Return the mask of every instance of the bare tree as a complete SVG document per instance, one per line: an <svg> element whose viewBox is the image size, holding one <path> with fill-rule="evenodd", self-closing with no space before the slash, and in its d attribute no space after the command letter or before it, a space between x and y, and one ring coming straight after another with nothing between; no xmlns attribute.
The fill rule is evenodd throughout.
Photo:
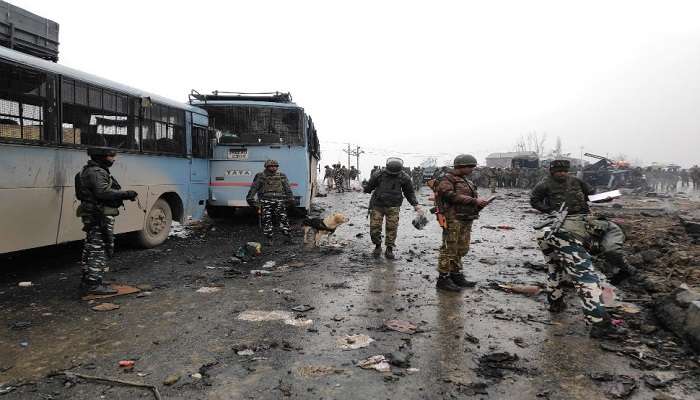
<svg viewBox="0 0 700 400"><path fill-rule="evenodd" d="M527 151L536 153L539 158L543 157L545 152L545 145L547 137L546 133L539 134L536 130L525 135L521 135L519 139L516 142L515 147L515 151L519 152L523 152Z"/></svg>

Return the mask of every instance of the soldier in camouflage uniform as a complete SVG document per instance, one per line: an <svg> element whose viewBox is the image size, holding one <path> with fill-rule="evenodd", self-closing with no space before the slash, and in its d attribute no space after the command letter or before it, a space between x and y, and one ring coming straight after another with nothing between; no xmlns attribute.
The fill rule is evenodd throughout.
<svg viewBox="0 0 700 400"><path fill-rule="evenodd" d="M82 255L83 272L82 279L82 285L88 294L113 294L117 291L103 284L103 275L107 270L107 259L112 257L114 253L114 221L119 212L118 208L123 205L123 200L135 200L138 194L134 191L122 191L121 187L115 178L111 176L109 169L114 163L117 154L113 149L99 148L89 148L88 153L91 159L75 177L75 195L81 202L76 215L82 219L83 229L86 233Z"/></svg>
<svg viewBox="0 0 700 400"><path fill-rule="evenodd" d="M376 258L381 255L382 233L382 226L386 218L385 234L386 232L385 243L386 247L385 257L389 259L395 259L394 251L399 220L400 207L405 197L417 212L422 212L415 195L410 176L403 171L403 160L396 158L388 158L385 169L373 175L364 188L364 193L372 193L370 204L370 235L375 248L373 254Z"/></svg>
<svg viewBox="0 0 700 400"><path fill-rule="evenodd" d="M452 169L448 169L432 184L436 194L436 208L440 216L444 217L442 225L443 229L442 240L438 261L438 276L436 288L441 290L457 292L466 287L473 287L475 283L466 280L462 272L462 260L469 250L471 231L473 220L477 219L480 211L488 204L487 200L478 197L476 185L468 179L477 163L475 158L470 155L460 155L455 158Z"/></svg>
<svg viewBox="0 0 700 400"><path fill-rule="evenodd" d="M532 190L530 203L532 207L544 213L558 211L562 204L566 205L569 215L559 230L553 233L549 227L544 228L538 235L538 243L548 264L549 271L548 282L548 303L551 312L559 312L564 310L566 306L562 282L565 276L571 278L581 302L586 322L592 326L590 337L613 337L620 334L622 330L613 325L610 317L601 303L602 292L599 277L594 268L590 250L594 245L599 244L608 248L609 257L614 260L617 256L621 260L620 248L624 236L618 226L610 222L596 219L590 216L587 196L594 194L594 190L586 183L568 174L570 165L568 160L555 160L550 163L550 176L541 182Z"/></svg>
<svg viewBox="0 0 700 400"><path fill-rule="evenodd" d="M278 171L279 163L274 160L267 160L264 165L265 170L256 175L247 196L248 205L261 207L263 233L267 239L268 243L272 243L272 240L275 220L279 222L280 228L288 243L291 241L291 236L287 212L287 207L295 205L295 200L286 175ZM259 203L255 200L257 196Z"/></svg>

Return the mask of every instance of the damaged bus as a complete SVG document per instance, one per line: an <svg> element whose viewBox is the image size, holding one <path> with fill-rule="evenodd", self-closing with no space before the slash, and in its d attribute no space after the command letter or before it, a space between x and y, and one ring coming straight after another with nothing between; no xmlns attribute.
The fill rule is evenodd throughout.
<svg viewBox="0 0 700 400"><path fill-rule="evenodd" d="M215 92L204 95L193 90L190 95L190 104L206 110L209 116L210 128L215 139L212 157L210 161L210 195L207 206L207 213L214 217L221 216L228 210L248 206L246 196L257 172L262 172L264 163L268 158L279 161L280 168L288 177L297 207L301 212L308 212L316 189L317 170L320 153L318 137L311 117L299 106L293 102L290 93L263 93Z"/></svg>
<svg viewBox="0 0 700 400"><path fill-rule="evenodd" d="M202 218L208 193L209 170L208 165L209 149L206 112L190 105L173 101L0 46L0 199L0 254L83 239L82 223L76 216L77 201L74 192L74 176L88 160L86 149L91 146L110 147L119 153L112 172L125 190L133 190L139 193L138 202L127 202L116 221L115 233L133 232L141 245L151 247L161 244L168 236L172 221L185 222Z"/></svg>

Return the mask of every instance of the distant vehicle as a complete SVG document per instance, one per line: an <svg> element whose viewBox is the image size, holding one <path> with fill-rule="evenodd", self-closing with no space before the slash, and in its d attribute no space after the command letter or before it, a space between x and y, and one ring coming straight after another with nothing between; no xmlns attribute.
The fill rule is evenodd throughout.
<svg viewBox="0 0 700 400"><path fill-rule="evenodd" d="M264 161L271 158L279 162L281 172L287 174L298 209L303 212L308 212L315 193L320 149L317 132L311 118L303 108L293 102L290 93L261 93L215 92L203 95L193 90L190 96L190 104L201 108L209 112L210 122L216 141L210 164L210 195L207 206L208 213L216 218L231 208L248 207L246 196L256 173L264 171Z"/></svg>
<svg viewBox="0 0 700 400"><path fill-rule="evenodd" d="M495 153L489 154L486 158L486 166L492 168L530 168L535 169L540 167L539 158L535 152L506 152L504 153Z"/></svg>
<svg viewBox="0 0 700 400"><path fill-rule="evenodd" d="M610 190L624 188L646 190L648 185L644 176L640 171L630 168L629 163L622 161L615 161L603 156L591 153L585 153L584 155L598 160L598 161L583 168L582 173L582 179L591 186Z"/></svg>
<svg viewBox="0 0 700 400"><path fill-rule="evenodd" d="M207 115L204 110L167 99L0 46L0 199L0 253L4 253L84 239L81 220L76 217L77 201L74 194L74 176L88 160L86 149L92 146L110 147L119 151L118 159L112 171L125 190L134 190L139 193L138 202L127 202L116 222L115 233L135 232L140 244L146 247L155 246L167 239L173 219L182 223L202 218L208 193Z"/></svg>

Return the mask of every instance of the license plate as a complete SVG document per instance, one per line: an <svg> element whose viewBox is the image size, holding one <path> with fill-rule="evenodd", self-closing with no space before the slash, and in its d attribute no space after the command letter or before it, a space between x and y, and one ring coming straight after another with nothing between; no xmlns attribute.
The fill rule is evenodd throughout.
<svg viewBox="0 0 700 400"><path fill-rule="evenodd" d="M247 160L248 158L248 154L247 149L229 149L228 155L228 159L235 160Z"/></svg>

